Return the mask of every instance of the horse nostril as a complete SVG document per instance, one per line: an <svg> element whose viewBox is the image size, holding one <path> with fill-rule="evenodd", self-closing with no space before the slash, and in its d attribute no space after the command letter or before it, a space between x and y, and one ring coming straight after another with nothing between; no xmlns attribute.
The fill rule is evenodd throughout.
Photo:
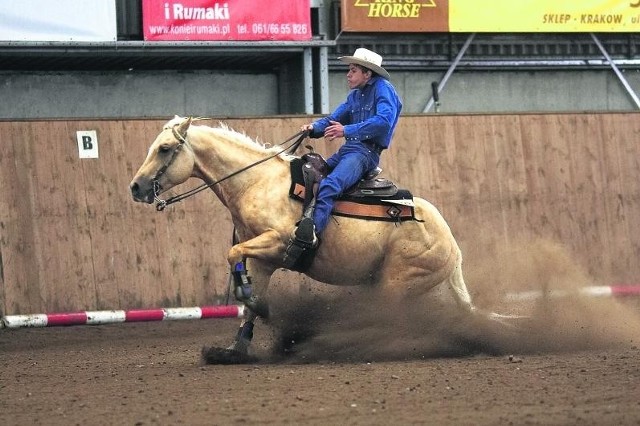
<svg viewBox="0 0 640 426"><path fill-rule="evenodd" d="M139 191L139 186L136 182L132 182L130 185L130 189L133 196L137 195Z"/></svg>

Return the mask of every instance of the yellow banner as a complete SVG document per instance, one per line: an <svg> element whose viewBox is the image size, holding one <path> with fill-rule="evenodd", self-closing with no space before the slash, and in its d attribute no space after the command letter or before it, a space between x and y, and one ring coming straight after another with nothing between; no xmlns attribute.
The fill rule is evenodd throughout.
<svg viewBox="0 0 640 426"><path fill-rule="evenodd" d="M342 0L342 27L343 31L364 32L640 32L640 0L495 0L484 2L476 0Z"/></svg>
<svg viewBox="0 0 640 426"><path fill-rule="evenodd" d="M449 31L454 32L634 32L640 30L640 0L579 0L569 1L547 0L494 0L490 2L479 2L475 0L449 0Z"/></svg>

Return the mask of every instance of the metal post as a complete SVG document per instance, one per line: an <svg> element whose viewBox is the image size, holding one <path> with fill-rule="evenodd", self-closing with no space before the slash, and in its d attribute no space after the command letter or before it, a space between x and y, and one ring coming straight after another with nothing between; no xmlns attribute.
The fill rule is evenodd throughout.
<svg viewBox="0 0 640 426"><path fill-rule="evenodd" d="M304 95L304 106L306 114L314 114L313 89L313 79L312 50L309 46L303 49L303 73Z"/></svg>
<svg viewBox="0 0 640 426"><path fill-rule="evenodd" d="M442 79L439 84L437 93L443 92L442 91L451 75L466 52L474 37L475 37L475 33L471 33L467 39L459 52ZM429 111L433 105L435 101L433 94L425 107L423 111L425 113Z"/></svg>
<svg viewBox="0 0 640 426"><path fill-rule="evenodd" d="M606 50L594 33L590 33L593 40L598 47L621 82L634 102L637 108L640 109L640 100L624 76L618 68L614 62L608 54Z"/></svg>
<svg viewBox="0 0 640 426"><path fill-rule="evenodd" d="M329 84L328 61L328 47L320 47L319 50L320 94L320 113L325 115L330 113L329 106Z"/></svg>

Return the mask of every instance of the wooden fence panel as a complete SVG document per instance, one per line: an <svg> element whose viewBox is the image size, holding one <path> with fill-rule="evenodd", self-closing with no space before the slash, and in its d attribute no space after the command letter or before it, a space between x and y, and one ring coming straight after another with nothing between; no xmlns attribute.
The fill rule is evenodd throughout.
<svg viewBox="0 0 640 426"><path fill-rule="evenodd" d="M36 246L34 245L32 216L32 184L30 146L24 142L29 137L18 124L7 123L1 130L0 163L0 179L2 194L0 198L0 212L2 216L0 223L0 250L2 262L0 288L0 310L9 312L40 308L40 278L30 262L36 257Z"/></svg>
<svg viewBox="0 0 640 426"><path fill-rule="evenodd" d="M123 309L158 306L191 306L214 303L226 297L228 278L227 255L232 229L229 213L209 190L159 213L153 207L132 202L127 186L165 120L0 121L0 310L7 314L86 309ZM514 248L517 242L545 236L566 246L597 284L630 283L639 281L640 229L640 114L634 113L576 114L458 115L402 116L390 151L383 154L384 175L431 202L443 212L464 252L472 256L500 245ZM222 119L231 127L265 143L276 144L291 136L309 117ZM99 159L79 159L76 138L78 130L97 130ZM311 140L316 150L326 156L338 149L341 141ZM198 185L194 180L175 192ZM310 282L295 274L293 281ZM217 118L204 124L218 125Z"/></svg>

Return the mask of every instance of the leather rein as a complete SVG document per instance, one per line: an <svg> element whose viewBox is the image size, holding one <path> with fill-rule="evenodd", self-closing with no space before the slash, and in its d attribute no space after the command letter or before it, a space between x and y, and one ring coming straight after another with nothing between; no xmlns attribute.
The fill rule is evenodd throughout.
<svg viewBox="0 0 640 426"><path fill-rule="evenodd" d="M156 211L162 211L169 205L178 202L195 194L209 188L260 164L278 156L283 153L287 152L288 154L293 155L303 141L308 135L309 131L300 131L286 140L275 146L281 146L297 138L294 142L274 154L246 166L216 181L209 183L205 183L197 187L178 195L169 198L165 200L159 198L160 187L158 180L166 171L171 165L184 145L187 144L186 133L184 136L179 133L174 125L172 129L174 137L178 140L178 144L174 149L171 158L157 172L152 180L153 184L154 199L156 203Z"/></svg>

